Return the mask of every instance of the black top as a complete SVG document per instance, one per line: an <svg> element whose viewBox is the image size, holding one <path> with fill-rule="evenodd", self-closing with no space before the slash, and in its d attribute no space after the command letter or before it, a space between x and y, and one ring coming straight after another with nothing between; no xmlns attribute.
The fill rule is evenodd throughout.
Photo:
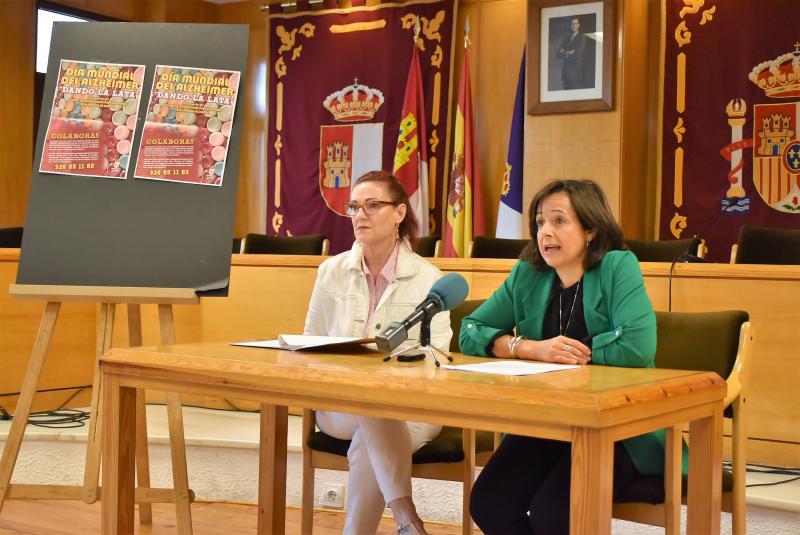
<svg viewBox="0 0 800 535"><path fill-rule="evenodd" d="M546 311L543 319L542 332L542 339L547 340L562 335L578 340L591 348L591 338L588 334L583 307L583 285L582 280L566 288L561 288L560 281L557 275L554 279ZM559 319L559 300L561 305Z"/></svg>
<svg viewBox="0 0 800 535"><path fill-rule="evenodd" d="M590 348L592 344L592 337L588 335L583 308L583 287L582 278L580 286L576 283L567 288L561 288L558 275L554 279L543 320L542 331L542 341L559 336L563 331L565 336L580 341ZM487 355L494 356L493 347L496 339L507 334L514 337L514 332L498 332L489 342L486 348ZM559 295L561 300L561 328L559 328Z"/></svg>

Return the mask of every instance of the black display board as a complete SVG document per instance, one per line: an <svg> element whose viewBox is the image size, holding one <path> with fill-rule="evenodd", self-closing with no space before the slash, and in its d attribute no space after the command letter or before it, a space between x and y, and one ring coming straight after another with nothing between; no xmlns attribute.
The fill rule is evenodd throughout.
<svg viewBox="0 0 800 535"><path fill-rule="evenodd" d="M242 123L244 119L244 96L249 28L245 25L112 23L62 23L54 25L33 169L17 283L47 285L193 288L208 295L226 295L229 278ZM156 65L239 71L241 76L222 185L215 186L137 179L133 175ZM108 178L39 173L39 165L61 59L101 63L141 64L146 68L127 180Z"/></svg>

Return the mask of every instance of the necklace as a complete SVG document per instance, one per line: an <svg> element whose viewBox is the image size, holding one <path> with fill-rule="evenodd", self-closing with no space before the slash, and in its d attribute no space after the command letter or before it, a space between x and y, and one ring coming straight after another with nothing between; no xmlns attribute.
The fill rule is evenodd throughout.
<svg viewBox="0 0 800 535"><path fill-rule="evenodd" d="M564 325L562 314L562 298L563 292L559 292L559 327L560 333L563 337L567 333L571 319L573 315L574 308L580 288L582 278L578 281L573 300L572 304L567 318L566 325Z"/></svg>

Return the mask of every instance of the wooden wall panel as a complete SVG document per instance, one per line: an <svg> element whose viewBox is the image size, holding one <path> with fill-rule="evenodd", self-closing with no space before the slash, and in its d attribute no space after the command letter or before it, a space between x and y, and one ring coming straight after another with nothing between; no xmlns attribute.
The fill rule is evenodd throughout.
<svg viewBox="0 0 800 535"><path fill-rule="evenodd" d="M652 126L648 123L649 89L648 34L646 30L649 19L650 3L639 0L628 0L624 2L622 51L621 74L620 78L623 112L621 116L621 131L619 193L620 203L618 217L626 237L634 239L647 239L651 236L647 233L648 211L654 210L654 205L642 201L647 199L648 167L648 129Z"/></svg>
<svg viewBox="0 0 800 535"><path fill-rule="evenodd" d="M217 5L200 0L168 0L166 3L166 10L163 22L178 23L215 23L217 14Z"/></svg>
<svg viewBox="0 0 800 535"><path fill-rule="evenodd" d="M13 226L22 226L27 205L31 168L33 157L33 122L34 104L33 99L35 59L35 27L30 21L35 20L35 0L11 0L0 2L0 108L7 120L4 128L0 129L0 161L4 162L0 168L0 227Z"/></svg>
<svg viewBox="0 0 800 535"><path fill-rule="evenodd" d="M217 5L217 23L248 24L250 25L248 64L248 69L245 86L241 96L244 113L239 116L244 121L241 144L236 215L234 235L241 238L249 232L266 233L266 213L267 133L268 129L267 112L267 78L268 32L267 14L261 10L262 1L247 1Z"/></svg>
<svg viewBox="0 0 800 535"><path fill-rule="evenodd" d="M477 133L483 183L484 209L487 220L487 234L494 235L500 194L507 155L509 137L520 63L527 36L527 27L525 23L527 9L526 0L497 0L481 2L477 15L481 30L474 50L477 65L475 98Z"/></svg>

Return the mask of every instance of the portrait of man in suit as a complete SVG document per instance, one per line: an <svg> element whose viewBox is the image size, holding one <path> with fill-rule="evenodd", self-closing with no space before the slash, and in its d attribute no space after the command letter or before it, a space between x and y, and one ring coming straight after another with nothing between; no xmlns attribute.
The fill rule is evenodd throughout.
<svg viewBox="0 0 800 535"><path fill-rule="evenodd" d="M550 49L548 86L551 91L594 88L595 84L595 40L590 37L594 32L596 27L595 14L582 14L550 18Z"/></svg>

